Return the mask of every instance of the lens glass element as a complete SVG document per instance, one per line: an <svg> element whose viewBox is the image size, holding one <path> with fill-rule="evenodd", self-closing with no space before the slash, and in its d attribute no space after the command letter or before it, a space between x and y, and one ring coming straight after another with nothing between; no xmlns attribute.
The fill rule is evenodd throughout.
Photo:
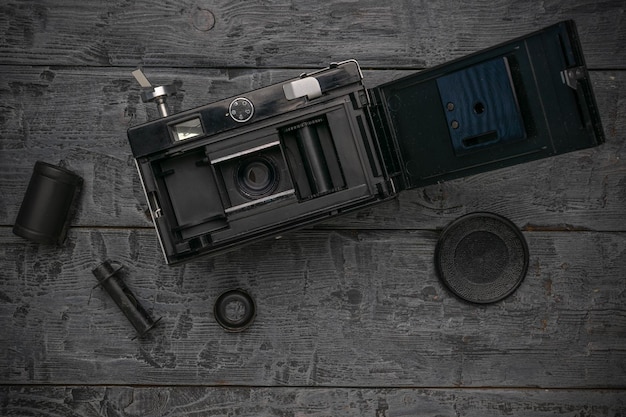
<svg viewBox="0 0 626 417"><path fill-rule="evenodd" d="M276 166L270 159L263 156L256 156L242 160L236 172L236 183L240 192L245 196L251 198L256 198L269 195L275 191L279 183L279 175Z"/></svg>

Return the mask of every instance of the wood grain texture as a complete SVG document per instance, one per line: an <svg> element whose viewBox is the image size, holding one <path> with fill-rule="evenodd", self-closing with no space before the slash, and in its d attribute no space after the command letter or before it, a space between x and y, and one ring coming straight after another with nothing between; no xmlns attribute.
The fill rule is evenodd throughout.
<svg viewBox="0 0 626 417"><path fill-rule="evenodd" d="M83 226L148 227L152 224L146 214L147 206L126 138L126 128L156 116L156 107L144 105L139 98L139 88L125 69L39 68L0 66L0 195L0 225L10 225L15 221L35 160L42 160L67 167L86 179L74 225ZM601 147L452 181L402 193L398 200L329 222L324 226L332 228L424 229L444 226L459 215L478 210L494 211L509 217L521 227L538 227L624 231L626 206L626 99L626 72L592 72L592 78L608 142ZM182 91L171 100L172 111L180 111L296 76L301 71L287 70L154 70L146 71L156 82L177 84ZM365 80L369 87L412 73L408 71L366 71Z"/></svg>
<svg viewBox="0 0 626 417"><path fill-rule="evenodd" d="M87 386L55 387L0 388L0 412L6 417L31 415L34 409L39 416L94 417L178 417L201 416L272 417L312 417L333 416L356 417L427 417L444 416L487 417L509 415L532 417L550 417L556 415L579 417L616 417L626 413L626 395L619 391L554 390L522 390L426 389L316 389L303 390L290 388L246 388L162 387L148 388Z"/></svg>
<svg viewBox="0 0 626 417"><path fill-rule="evenodd" d="M296 67L325 65L330 61L356 57L367 67L403 67L420 68L429 67L521 35L561 20L573 19L577 21L583 45L591 68L626 68L626 52L622 46L626 40L623 2L618 0L566 2L562 1L532 2L482 0L469 2L443 1L432 2L408 1L382 3L378 0L356 1L337 0L321 2L302 1L245 2L194 0L171 2L155 2L144 0L119 0L110 2L75 0L65 0L60 4L51 0L18 0L6 3L0 9L0 53L5 64L100 66L134 66L138 65L188 67Z"/></svg>
<svg viewBox="0 0 626 417"><path fill-rule="evenodd" d="M626 416L626 98L626 26L624 1L400 1L383 3L378 0L277 1L11 0L0 3L0 416L294 416L517 416ZM366 69L365 82L368 88L471 53L564 19L576 20L608 141L601 147L405 192L394 201L224 255L174 267L164 266L126 139L126 128L157 116L154 106L144 106L130 71L140 65L155 84L176 83L180 93L169 101L173 111L180 111L293 77L336 61L356 57ZM442 286L435 274L433 256L440 229L459 216L482 209L510 217L524 232L530 248L530 271L519 289L510 297L494 305L476 306L459 301ZM61 247L37 245L13 235L11 229L36 159L59 164L82 175L86 184L68 241ZM152 315L164 319L145 339L131 340L135 330L106 293L95 286L91 269L107 257L123 263L122 277ZM225 333L213 319L213 305L220 292L241 287L252 293L259 311L254 323L244 334Z"/></svg>
<svg viewBox="0 0 626 417"><path fill-rule="evenodd" d="M0 242L4 278L0 282L0 327L4 328L0 344L0 380L7 384L114 384L369 387L623 387L626 383L626 280L626 234L587 232L565 233L526 232L531 255L529 272L523 284L511 297L495 305L475 306L460 301L445 290L434 273L433 256L437 232L306 231L275 241L177 267L163 265L152 230L73 229L68 245L61 249L35 245L18 238L3 227ZM90 270L107 257L128 266L122 277L155 317L163 316L163 322L146 340L131 340L133 328L105 292L91 289L96 281ZM248 332L225 334L212 317L213 302L222 291L234 288L248 289L257 302L258 316Z"/></svg>

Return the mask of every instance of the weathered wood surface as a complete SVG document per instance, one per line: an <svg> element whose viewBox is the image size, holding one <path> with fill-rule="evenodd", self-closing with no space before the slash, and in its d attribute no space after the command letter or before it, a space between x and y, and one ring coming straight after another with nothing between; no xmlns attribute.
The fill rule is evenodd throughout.
<svg viewBox="0 0 626 417"><path fill-rule="evenodd" d="M626 68L624 5L620 0L606 1L483 1L459 2L450 0L431 2L423 1L383 2L379 0L314 2L306 1L243 2L196 0L161 2L142 0L122 0L110 2L95 0L66 0L60 3L51 0L10 2L0 7L0 31L3 35L0 54L6 64L102 66L134 66L139 65L181 67L294 67L326 65L330 61L357 57L366 67L403 67L420 68L429 67L521 35L564 19L577 20L591 68Z"/></svg>
<svg viewBox="0 0 626 417"><path fill-rule="evenodd" d="M197 416L282 417L286 416L307 417L337 416L350 417L402 417L431 416L499 417L506 415L533 417L550 417L556 415L579 417L599 416L612 417L622 416L626 406L626 398L623 393L615 391L561 390L527 390L523 391L503 390L421 389L315 389L305 390L289 388L233 388L169 387L151 388L74 386L70 387L32 387L0 388L0 397L5 399L0 405L0 411L4 417L31 415L35 409L38 416L95 417L105 416L150 417L182 417Z"/></svg>
<svg viewBox="0 0 626 417"><path fill-rule="evenodd" d="M626 279L626 234L589 232L562 233L526 232L530 251L530 270L525 282L511 297L496 305L478 306L461 302L444 289L434 273L433 256L437 232L331 231L303 231L294 236L252 246L220 257L173 267L163 266L152 230L73 230L68 245L61 250L28 243L2 228L0 238L3 279L0 283L0 315L4 330L0 345L0 380L10 384L111 384L382 387L472 387L619 388L626 385ZM163 316L163 323L145 340L130 340L135 332L104 290L91 290L96 281L90 270L107 257L125 264L124 279L155 317ZM254 325L242 334L227 334L216 324L211 311L216 298L224 290L240 287L249 291L257 301L258 314Z"/></svg>
<svg viewBox="0 0 626 417"><path fill-rule="evenodd" d="M413 1L395 2L335 0L320 2L291 1L253 2L186 0L175 2L66 0L13 0L0 5L0 414L10 416L50 415L89 416L444 416L626 416L626 96L626 34L624 1ZM339 60L356 57L365 68L368 87L483 49L564 19L576 20L608 141L601 147L402 193L397 200L233 253L176 267L164 266L126 139L127 127L157 116L155 109L140 102L139 89L129 73L140 64L154 83L176 83L181 92L169 101L175 112L276 82ZM434 273L433 252L440 228L460 215L477 210L493 211L511 219L523 230L530 247L530 270L522 286L509 298L493 306L464 304L445 290ZM86 180L78 212L67 243L59 248L32 244L10 233L35 161L39 159L71 168ZM107 257L124 263L123 278L153 315L164 321L144 340L132 340L133 328L106 293L96 288L91 269ZM239 287L252 292L259 311L253 326L242 334L225 334L212 317L213 302L222 291Z"/></svg>
<svg viewBox="0 0 626 417"><path fill-rule="evenodd" d="M148 227L151 223L145 212L147 208L126 137L127 127L156 116L156 106L141 104L138 85L132 80L128 69L38 68L6 66L0 68L3 75L0 81L0 192L0 225L11 225L15 220L34 164L37 159L65 166L86 179L80 206L73 224L85 226ZM592 71L592 78L608 142L601 147L402 193L398 200L328 223L329 228L361 228L425 229L443 226L455 218L472 210L501 211L522 227L578 228L605 231L626 230L626 139L626 72L614 71ZM287 70L154 70L148 74L164 84L173 80L182 89L171 101L172 110L179 111L296 76L301 71ZM365 80L371 87L412 72L407 71L366 71Z"/></svg>

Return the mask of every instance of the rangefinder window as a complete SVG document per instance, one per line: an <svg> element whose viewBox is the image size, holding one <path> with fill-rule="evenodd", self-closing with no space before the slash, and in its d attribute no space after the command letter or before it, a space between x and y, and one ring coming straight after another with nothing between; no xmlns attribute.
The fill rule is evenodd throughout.
<svg viewBox="0 0 626 417"><path fill-rule="evenodd" d="M172 125L171 127L171 131L175 141L181 141L189 139L200 136L204 134L200 118L198 117L192 119Z"/></svg>

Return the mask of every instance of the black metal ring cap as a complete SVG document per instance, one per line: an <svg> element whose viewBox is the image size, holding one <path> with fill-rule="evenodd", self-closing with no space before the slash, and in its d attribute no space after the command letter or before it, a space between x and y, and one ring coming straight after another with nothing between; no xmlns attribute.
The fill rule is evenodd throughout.
<svg viewBox="0 0 626 417"><path fill-rule="evenodd" d="M255 318L256 312L254 301L248 293L240 289L226 291L221 294L216 301L214 308L214 313L216 321L227 331L234 332L242 331L249 327Z"/></svg>
<svg viewBox="0 0 626 417"><path fill-rule="evenodd" d="M460 217L449 224L443 231L438 241L435 252L436 273L452 293L467 301L475 303L492 303L502 300L517 289L526 275L529 259L527 244L523 235L514 223L503 217L494 213L476 212Z"/></svg>

